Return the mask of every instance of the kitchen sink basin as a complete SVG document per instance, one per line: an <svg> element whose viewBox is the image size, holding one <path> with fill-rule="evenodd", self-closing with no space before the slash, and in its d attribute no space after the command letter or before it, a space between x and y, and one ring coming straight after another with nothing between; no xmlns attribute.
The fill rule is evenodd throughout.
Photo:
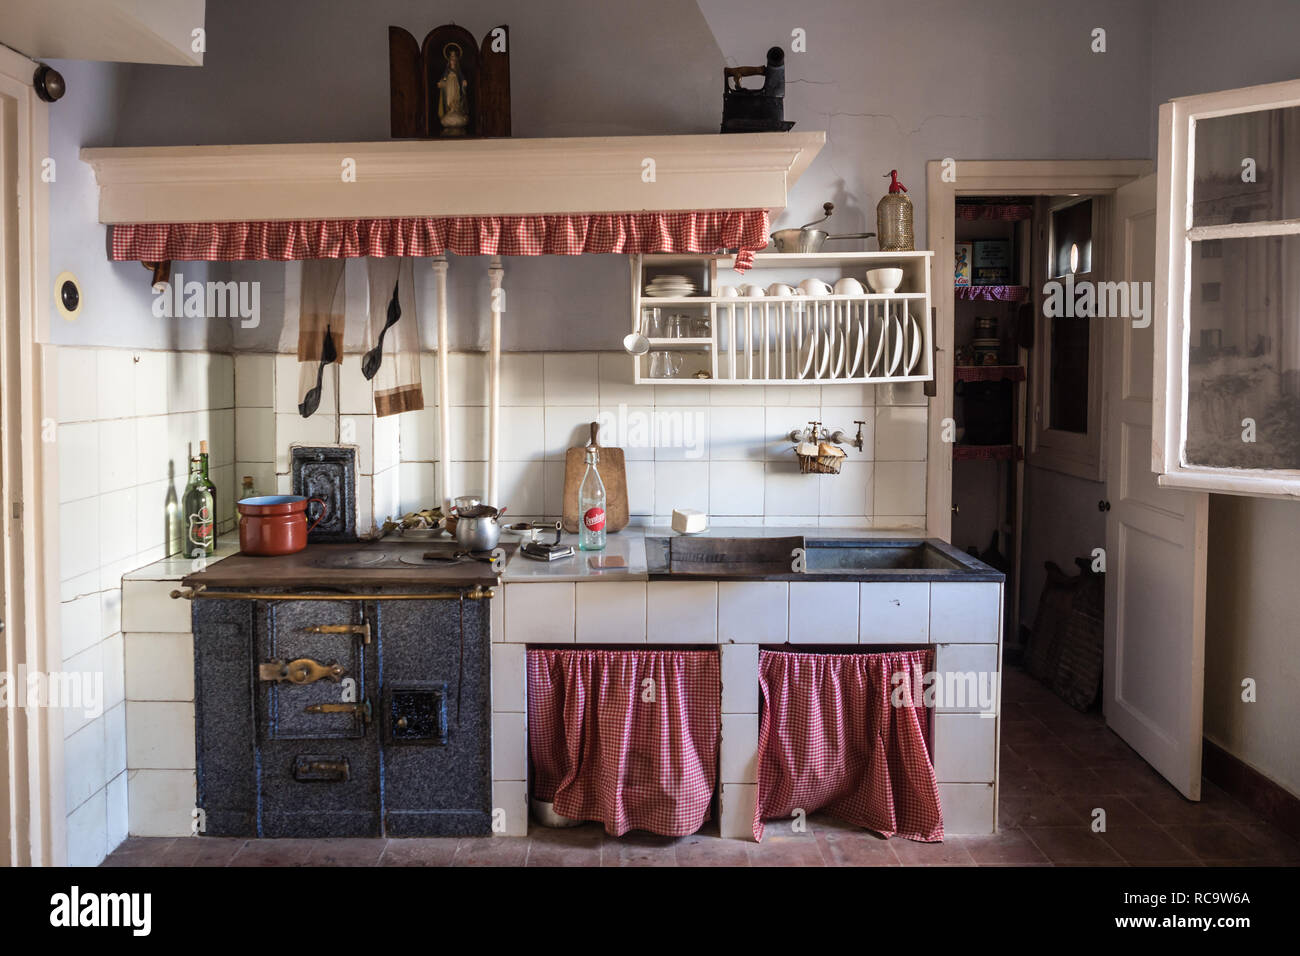
<svg viewBox="0 0 1300 956"><path fill-rule="evenodd" d="M646 536L647 569L652 577L680 578L684 577L786 580L832 580L840 577L861 580L907 580L928 581L957 578L968 581L1001 580L1001 572L937 539L808 537L803 535L718 537L706 536ZM802 570L795 570L795 550L803 549Z"/></svg>

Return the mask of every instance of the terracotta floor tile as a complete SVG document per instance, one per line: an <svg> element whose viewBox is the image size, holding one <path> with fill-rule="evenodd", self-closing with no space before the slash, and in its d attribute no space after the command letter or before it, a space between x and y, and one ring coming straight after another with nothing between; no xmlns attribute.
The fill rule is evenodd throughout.
<svg viewBox="0 0 1300 956"><path fill-rule="evenodd" d="M1053 794L1039 795L1022 795L1008 794L999 799L999 825L1009 827L1087 825L1088 816L1084 809L1062 797Z"/></svg>
<svg viewBox="0 0 1300 956"><path fill-rule="evenodd" d="M897 837L891 839L890 844L902 866L913 866L936 865L951 866L974 865L975 861L965 846L964 838L952 837L941 843L925 843Z"/></svg>
<svg viewBox="0 0 1300 956"><path fill-rule="evenodd" d="M1157 823L1164 825L1184 824L1201 825L1226 822L1214 807L1201 802L1187 800L1170 786L1166 785L1162 788L1130 795L1130 799L1149 817Z"/></svg>
<svg viewBox="0 0 1300 956"><path fill-rule="evenodd" d="M363 838L335 838L316 841L307 860L307 865L316 866L377 866L386 848L387 840L380 838L367 839Z"/></svg>
<svg viewBox="0 0 1300 956"><path fill-rule="evenodd" d="M1092 769L1078 766L1068 767L1037 767L1034 772L1052 792L1061 795L1079 792L1118 792L1117 788L1108 785L1105 778Z"/></svg>
<svg viewBox="0 0 1300 956"><path fill-rule="evenodd" d="M1271 824L1262 823L1233 824L1247 839L1256 851L1252 857L1262 861L1290 865L1300 865L1300 842Z"/></svg>
<svg viewBox="0 0 1300 956"><path fill-rule="evenodd" d="M457 867L466 866L494 866L517 867L526 865L530 842L528 837L520 837L487 836L489 837L467 837L460 840L452 865Z"/></svg>
<svg viewBox="0 0 1300 956"><path fill-rule="evenodd" d="M746 846L751 866L825 866L825 861L821 853L820 844L813 832L796 835L772 835L769 830L762 843L747 842Z"/></svg>
<svg viewBox="0 0 1300 956"><path fill-rule="evenodd" d="M1199 825L1179 824L1166 827L1167 832L1175 839L1188 848L1198 859L1209 862L1216 861L1259 861L1265 853L1250 837L1233 825L1222 823L1211 823Z"/></svg>
<svg viewBox="0 0 1300 956"><path fill-rule="evenodd" d="M675 858L678 866L691 867L717 866L722 867L748 867L750 863L745 840L724 839L715 835L696 834L679 839L675 845Z"/></svg>
<svg viewBox="0 0 1300 956"><path fill-rule="evenodd" d="M1045 827L1023 828L1026 834L1049 860L1059 865L1069 865L1090 863L1119 864L1125 861L1099 834L1093 833L1086 824L1072 827Z"/></svg>
<svg viewBox="0 0 1300 956"><path fill-rule="evenodd" d="M1059 793L1059 799L1081 814L1083 822L1091 824L1094 819L1094 811L1100 809L1105 811L1105 824L1108 830L1120 827L1153 826L1156 822L1143 812L1137 802L1140 798L1128 798L1113 794L1097 794L1084 792L1068 793Z"/></svg>
<svg viewBox="0 0 1300 956"><path fill-rule="evenodd" d="M165 852L160 865L171 866L223 867L229 865L234 856L247 842L244 838L228 838L196 837L196 838L177 838Z"/></svg>
<svg viewBox="0 0 1300 956"><path fill-rule="evenodd" d="M677 862L675 847L678 840L683 838L667 837L633 831L619 838L608 837L602 845L600 866L675 866Z"/></svg>
<svg viewBox="0 0 1300 956"><path fill-rule="evenodd" d="M1060 743L1045 742L1040 737L1037 741L1020 744L1011 743L1011 749L1028 762L1029 766L1035 770L1048 767L1067 769L1079 768L1078 758Z"/></svg>
<svg viewBox="0 0 1300 956"><path fill-rule="evenodd" d="M965 848L975 862L980 865L1007 864L1045 864L1049 862L1047 858L1021 829L1000 824L999 833L985 836L970 836L961 838Z"/></svg>
<svg viewBox="0 0 1300 956"><path fill-rule="evenodd" d="M383 866L422 866L443 867L452 865L460 843L460 838L452 837L442 838L415 838L389 839L379 862Z"/></svg>
<svg viewBox="0 0 1300 956"><path fill-rule="evenodd" d="M238 867L249 866L292 867L305 865L316 842L310 839L254 839L247 842L231 859L229 865Z"/></svg>
<svg viewBox="0 0 1300 956"><path fill-rule="evenodd" d="M534 825L530 828L530 847L526 864L531 867L558 866L600 866L602 846L606 838L602 824L589 823L578 827L568 828L551 828Z"/></svg>
<svg viewBox="0 0 1300 956"><path fill-rule="evenodd" d="M1111 827L1102 835L1107 843L1125 860L1133 865L1185 865L1195 861L1194 855L1159 826L1130 826L1126 827Z"/></svg>
<svg viewBox="0 0 1300 956"><path fill-rule="evenodd" d="M130 837L104 859L101 865L108 867L165 866L165 856L175 842L175 838L152 838Z"/></svg>
<svg viewBox="0 0 1300 956"><path fill-rule="evenodd" d="M821 855L827 866L899 866L899 859L893 848L895 839L886 839L865 830L826 829L817 831L815 835L820 845Z"/></svg>

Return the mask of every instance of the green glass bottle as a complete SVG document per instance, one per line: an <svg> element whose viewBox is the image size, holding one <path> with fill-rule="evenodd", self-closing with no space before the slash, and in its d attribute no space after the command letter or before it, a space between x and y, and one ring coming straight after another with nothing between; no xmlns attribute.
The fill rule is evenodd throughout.
<svg viewBox="0 0 1300 956"><path fill-rule="evenodd" d="M188 482L183 498L184 545L183 554L187 557L201 557L212 554L215 550L215 529L213 517L214 501L213 495L207 486L211 484L203 475L204 462L202 456L193 456L190 461Z"/></svg>
<svg viewBox="0 0 1300 956"><path fill-rule="evenodd" d="M203 485L211 496L211 508L210 512L212 516L214 544L217 532L218 512L217 490L209 475L209 461L208 444L206 440L200 440L201 474Z"/></svg>

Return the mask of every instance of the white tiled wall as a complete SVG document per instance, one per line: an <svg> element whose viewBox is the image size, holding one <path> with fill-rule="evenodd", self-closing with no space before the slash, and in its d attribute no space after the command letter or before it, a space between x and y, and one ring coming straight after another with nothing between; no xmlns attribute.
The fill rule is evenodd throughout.
<svg viewBox="0 0 1300 956"><path fill-rule="evenodd" d="M60 562L60 633L64 671L103 681L99 706L64 709L64 755L69 864L96 865L128 832L128 721L124 629L121 617L123 574L164 557L179 544L179 502L185 488L190 450L203 438L209 442L220 524L229 528L234 515L236 427L234 362L230 356L204 353L61 347L55 351L57 402L55 437L59 454ZM149 682L148 669L132 669L132 684ZM169 506L175 505L175 521L169 521Z"/></svg>
<svg viewBox="0 0 1300 956"><path fill-rule="evenodd" d="M585 443L590 421L602 420L602 442L625 449L630 512L635 523L665 517L678 507L696 507L725 524L813 524L892 528L923 527L925 506L926 401L918 384L887 386L634 386L630 358L622 353L546 353L507 353L502 358L501 497L512 513L529 516L561 514L565 449ZM482 352L450 354L453 493L482 493L486 486L488 356ZM401 473L400 502L404 511L438 501L439 445L435 354L423 355L426 409L400 416ZM812 419L855 435L857 419L864 422L864 450L845 448L849 456L839 476L800 475L785 434Z"/></svg>

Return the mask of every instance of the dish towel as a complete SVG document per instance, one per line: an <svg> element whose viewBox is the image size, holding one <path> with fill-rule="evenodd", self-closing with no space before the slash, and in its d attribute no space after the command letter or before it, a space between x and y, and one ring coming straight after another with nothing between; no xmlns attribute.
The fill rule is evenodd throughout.
<svg viewBox="0 0 1300 956"><path fill-rule="evenodd" d="M372 381L376 417L383 417L424 408L421 380L419 333L415 300L414 260L409 257L372 258L367 259L369 302L362 367L363 376Z"/></svg>
<svg viewBox="0 0 1300 956"><path fill-rule="evenodd" d="M304 419L314 414L319 405L325 365L342 363L346 305L346 290L343 259L312 259L301 262L301 276L297 341L297 357L299 364L298 398L300 413Z"/></svg>
<svg viewBox="0 0 1300 956"><path fill-rule="evenodd" d="M676 837L696 832L708 818L717 780L721 716L720 655L715 651L531 650L527 651L529 745L533 799L553 803L555 813L574 819L602 821L608 833L618 836L635 829Z"/></svg>
<svg viewBox="0 0 1300 956"><path fill-rule="evenodd" d="M760 652L759 675L762 708L758 748L758 786L753 832L756 840L762 840L765 820L789 822L798 809L808 813L821 809L838 818L889 836L896 834L918 841L938 842L943 840L942 812L929 743L928 714L915 692L933 667L932 649L877 654Z"/></svg>

